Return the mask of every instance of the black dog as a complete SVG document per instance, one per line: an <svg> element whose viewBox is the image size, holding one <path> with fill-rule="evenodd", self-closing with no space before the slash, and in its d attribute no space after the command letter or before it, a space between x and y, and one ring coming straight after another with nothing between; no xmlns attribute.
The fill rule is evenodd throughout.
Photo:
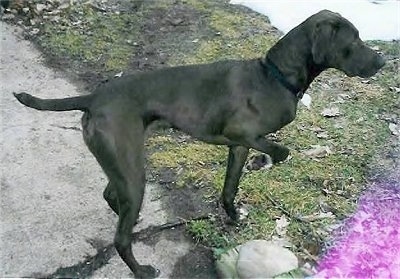
<svg viewBox="0 0 400 279"><path fill-rule="evenodd" d="M299 100L314 78L327 68L335 68L343 71L349 76L369 77L377 72L384 64L384 59L368 47L360 40L357 29L348 21L338 14L324 10L312 16L291 31L269 50L265 58L240 61L224 61L203 65L194 65L170 68L119 78L97 89L91 95L60 99L40 99L25 93L15 94L16 98L23 104L36 109L56 111L80 110L84 112L82 123L85 142L109 178L109 183L104 192L104 196L110 206L120 217L114 241L118 253L137 278L150 278L158 276L158 271L151 266L140 265L134 257L131 248L131 233L141 207L145 185L144 156L144 131L152 121L164 119L175 127L207 143L230 146L225 183L221 199L228 215L236 221L237 215L234 204L242 169L250 148L269 154L274 162L285 160L289 153L288 149L265 138L266 134L274 132L294 120Z"/></svg>

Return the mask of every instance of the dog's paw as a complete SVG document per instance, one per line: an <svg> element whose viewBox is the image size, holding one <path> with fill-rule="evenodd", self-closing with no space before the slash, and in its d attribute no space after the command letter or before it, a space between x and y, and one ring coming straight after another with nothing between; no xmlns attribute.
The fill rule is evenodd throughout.
<svg viewBox="0 0 400 279"><path fill-rule="evenodd" d="M229 218L229 222L231 223L235 223L239 220L239 216L237 211L234 205L232 204L230 204L224 203L222 199L221 199L219 203L220 207L222 204L222 207Z"/></svg>
<svg viewBox="0 0 400 279"><path fill-rule="evenodd" d="M228 210L226 210L226 212L229 218L229 221L233 223L237 223L239 220L239 216L235 208Z"/></svg>
<svg viewBox="0 0 400 279"><path fill-rule="evenodd" d="M160 274L160 270L157 269L149 265L140 265L135 274L135 276L136 278L147 279L157 278Z"/></svg>
<svg viewBox="0 0 400 279"><path fill-rule="evenodd" d="M289 149L283 146L282 146L273 153L275 154L270 154L270 155L272 158L274 164L284 161L287 157L288 158L290 151Z"/></svg>

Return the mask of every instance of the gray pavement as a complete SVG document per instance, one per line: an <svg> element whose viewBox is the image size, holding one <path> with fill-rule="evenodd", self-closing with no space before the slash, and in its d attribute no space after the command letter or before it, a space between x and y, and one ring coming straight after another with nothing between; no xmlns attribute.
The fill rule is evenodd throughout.
<svg viewBox="0 0 400 279"><path fill-rule="evenodd" d="M0 21L1 50L0 59L1 128L0 147L1 151L0 250L0 277L28 277L59 276L71 271L84 277L109 278L134 277L117 255L112 245L117 217L108 207L101 195L107 181L99 166L84 144L80 129L81 112L41 112L24 107L13 98L12 92L26 91L41 97L63 97L83 94L78 87L65 78L65 73L53 70L45 66L40 52L29 42L23 39L21 30ZM160 236L155 242L148 244L139 242L134 245L134 252L141 263L152 263L162 271L161 277L169 278L176 262L187 253L192 244L183 238L176 240ZM143 221L138 225L138 229L144 228L151 224L161 224L166 222L166 213L162 209L160 199L154 199L158 194L156 185L148 185L145 204L142 211Z"/></svg>

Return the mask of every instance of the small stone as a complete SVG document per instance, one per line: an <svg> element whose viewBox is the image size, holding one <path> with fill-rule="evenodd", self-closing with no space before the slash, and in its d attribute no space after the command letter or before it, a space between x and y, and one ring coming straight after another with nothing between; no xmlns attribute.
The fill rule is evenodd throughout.
<svg viewBox="0 0 400 279"><path fill-rule="evenodd" d="M11 14L6 14L2 15L1 19L2 18L4 20L11 20L15 18L15 15L10 13Z"/></svg>
<svg viewBox="0 0 400 279"><path fill-rule="evenodd" d="M42 13L47 7L47 5L43 4L37 4L36 6L36 10L40 13Z"/></svg>
<svg viewBox="0 0 400 279"><path fill-rule="evenodd" d="M238 208L239 220L244 220L248 217L249 211L245 206L242 206Z"/></svg>
<svg viewBox="0 0 400 279"><path fill-rule="evenodd" d="M393 123L389 123L389 129L393 135L398 136L400 136L400 126L397 125Z"/></svg>
<svg viewBox="0 0 400 279"><path fill-rule="evenodd" d="M303 151L304 154L312 158L322 158L327 156L333 153L329 147L328 146L312 145L313 148L308 150Z"/></svg>
<svg viewBox="0 0 400 279"><path fill-rule="evenodd" d="M322 131L322 132L317 133L317 138L321 139L325 139L329 138L329 136L327 132L326 131Z"/></svg>
<svg viewBox="0 0 400 279"><path fill-rule="evenodd" d="M340 113L339 108L335 107L331 107L333 108L325 108L321 113L323 116L328 118L331 117L336 117L340 115Z"/></svg>
<svg viewBox="0 0 400 279"><path fill-rule="evenodd" d="M390 90L397 93L400 93L400 88L396 87L389 87Z"/></svg>
<svg viewBox="0 0 400 279"><path fill-rule="evenodd" d="M305 93L301 99L300 102L304 105L305 105L307 109L310 109L311 103L312 100L310 95L306 93Z"/></svg>
<svg viewBox="0 0 400 279"><path fill-rule="evenodd" d="M283 237L285 236L287 231L287 226L291 223L289 223L284 215L283 215L275 221L276 223L275 230L278 236Z"/></svg>
<svg viewBox="0 0 400 279"><path fill-rule="evenodd" d="M62 10L65 9L69 8L70 6L70 4L68 3L64 3L62 4L58 7L58 8Z"/></svg>
<svg viewBox="0 0 400 279"><path fill-rule="evenodd" d="M41 30L37 28L33 28L30 32L31 35L37 35L40 31Z"/></svg>
<svg viewBox="0 0 400 279"><path fill-rule="evenodd" d="M120 72L114 75L115 78L118 78L122 76L123 75L123 71Z"/></svg>
<svg viewBox="0 0 400 279"><path fill-rule="evenodd" d="M49 15L57 15L61 13L62 12L58 9L53 10L46 13Z"/></svg>
<svg viewBox="0 0 400 279"><path fill-rule="evenodd" d="M359 123L364 122L365 118L364 120L364 117L361 117L359 118L354 122Z"/></svg>
<svg viewBox="0 0 400 279"><path fill-rule="evenodd" d="M59 22L61 18L61 17L57 15L51 18L52 23L53 22Z"/></svg>
<svg viewBox="0 0 400 279"><path fill-rule="evenodd" d="M184 20L180 18L175 18L177 19L170 19L168 20L171 25L176 26L181 24Z"/></svg>

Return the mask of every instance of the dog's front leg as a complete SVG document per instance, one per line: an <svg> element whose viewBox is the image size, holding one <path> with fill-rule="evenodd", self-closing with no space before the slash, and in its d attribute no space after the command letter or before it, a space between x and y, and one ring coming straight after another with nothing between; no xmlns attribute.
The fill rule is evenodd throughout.
<svg viewBox="0 0 400 279"><path fill-rule="evenodd" d="M265 138L264 136L260 136L253 139L246 139L247 146L254 149L267 154L271 156L273 163L275 163L283 161L287 158L289 154L289 150L287 147L283 146Z"/></svg>
<svg viewBox="0 0 400 279"><path fill-rule="evenodd" d="M249 151L248 147L238 146L230 146L225 180L221 198L223 206L227 214L233 221L237 221L238 217L234 204L234 200L238 189L239 182L244 164L247 158Z"/></svg>
<svg viewBox="0 0 400 279"><path fill-rule="evenodd" d="M250 125L241 124L237 124L238 121L234 121L225 127L224 132L224 136L229 140L231 144L226 144L229 146L242 146L247 148L251 148L271 156L273 163L284 161L288 157L289 153L289 149L270 140L266 139L264 135L260 135L259 132L263 130L256 126L254 127Z"/></svg>

